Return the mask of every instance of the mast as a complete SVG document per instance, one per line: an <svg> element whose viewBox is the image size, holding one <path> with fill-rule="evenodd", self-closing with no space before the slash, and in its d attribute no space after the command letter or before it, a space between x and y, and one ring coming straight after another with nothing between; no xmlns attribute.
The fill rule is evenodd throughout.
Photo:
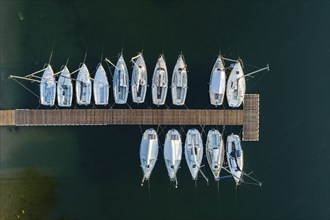
<svg viewBox="0 0 330 220"><path fill-rule="evenodd" d="M16 76L14 75L10 75L9 78L11 79L16 78L17 79L21 79L29 81L41 83L41 81L39 80L29 78L25 77Z"/></svg>
<svg viewBox="0 0 330 220"><path fill-rule="evenodd" d="M246 77L252 75L265 70L270 71L269 64L267 64L267 66L258 70L251 72L243 76ZM241 76L240 78L242 78Z"/></svg>

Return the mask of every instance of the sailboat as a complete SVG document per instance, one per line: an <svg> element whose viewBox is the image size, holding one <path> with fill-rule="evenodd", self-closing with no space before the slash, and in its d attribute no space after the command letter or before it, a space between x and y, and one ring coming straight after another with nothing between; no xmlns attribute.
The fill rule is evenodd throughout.
<svg viewBox="0 0 330 220"><path fill-rule="evenodd" d="M60 72L59 79L58 77L57 92L57 101L59 106L62 107L70 107L72 103L73 91L73 86L72 82L71 75L67 66L64 66Z"/></svg>
<svg viewBox="0 0 330 220"><path fill-rule="evenodd" d="M184 105L186 97L187 91L187 80L188 82L186 64L184 58L182 54L180 54L175 65L172 77L171 91L172 95L172 101L174 105Z"/></svg>
<svg viewBox="0 0 330 220"><path fill-rule="evenodd" d="M96 105L107 105L109 100L109 85L108 80L105 69L103 67L101 63L98 64L100 65L98 65L94 79L93 89L94 99Z"/></svg>
<svg viewBox="0 0 330 220"><path fill-rule="evenodd" d="M136 58L137 58L135 62L132 58L132 60L134 63L132 74L131 86L132 98L133 102L136 103L143 103L145 99L147 88L147 70L145 62L142 53L139 53Z"/></svg>
<svg viewBox="0 0 330 220"><path fill-rule="evenodd" d="M208 133L207 135L206 148L206 155L208 163L216 181L220 180L220 172L223 165L225 153L225 149L223 140L222 136L219 131L215 129L211 129Z"/></svg>
<svg viewBox="0 0 330 220"><path fill-rule="evenodd" d="M54 73L52 68L50 64L48 64L43 73L40 84L40 103L43 105L49 106L53 106L55 104L56 90L56 86Z"/></svg>
<svg viewBox="0 0 330 220"><path fill-rule="evenodd" d="M224 100L226 83L226 77L224 63L220 55L219 55L214 65L211 73L209 87L209 91L210 101L212 105L217 106L222 105Z"/></svg>
<svg viewBox="0 0 330 220"><path fill-rule="evenodd" d="M230 172L234 179L237 185L241 182L241 178L243 174L243 152L241 144L240 137L237 135L232 134L227 137L226 151L226 155L229 168Z"/></svg>
<svg viewBox="0 0 330 220"><path fill-rule="evenodd" d="M177 186L177 179L176 174L179 168L181 160L182 154L182 146L181 137L178 131L174 129L172 129L167 132L165 139L164 150L164 158L169 177L171 181L175 181Z"/></svg>
<svg viewBox="0 0 330 220"><path fill-rule="evenodd" d="M167 93L168 85L168 74L165 60L164 55L160 55L158 59L153 73L152 84L152 96L153 104L158 105L163 105L165 102Z"/></svg>
<svg viewBox="0 0 330 220"><path fill-rule="evenodd" d="M158 136L155 130L151 128L146 130L143 134L140 146L140 159L141 167L143 172L143 176L142 185L145 180L149 180L153 169L157 160L159 147Z"/></svg>
<svg viewBox="0 0 330 220"><path fill-rule="evenodd" d="M77 104L82 105L89 105L91 102L92 88L92 84L89 71L85 63L83 63L79 70L78 75L76 81L76 92Z"/></svg>
<svg viewBox="0 0 330 220"><path fill-rule="evenodd" d="M120 54L120 56L117 62L115 69L113 81L113 90L115 102L117 104L124 104L127 102L129 87L129 79L127 67L123 57L123 54Z"/></svg>
<svg viewBox="0 0 330 220"><path fill-rule="evenodd" d="M244 74L241 63L242 62L238 61L234 64L233 69L232 69L228 78L227 85L226 93L228 102L229 107L239 107L243 103L246 89L246 83Z"/></svg>
<svg viewBox="0 0 330 220"><path fill-rule="evenodd" d="M203 145L201 135L198 130L193 128L194 129L189 129L186 136L185 145L185 157L187 164L192 176L193 180L197 179L198 172L203 158Z"/></svg>

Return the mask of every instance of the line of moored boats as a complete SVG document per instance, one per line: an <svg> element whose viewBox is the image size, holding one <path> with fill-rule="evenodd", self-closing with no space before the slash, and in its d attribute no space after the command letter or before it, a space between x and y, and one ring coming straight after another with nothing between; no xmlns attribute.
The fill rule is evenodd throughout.
<svg viewBox="0 0 330 220"><path fill-rule="evenodd" d="M243 152L240 137L234 134L227 136L226 147L225 146L223 137L219 131L215 129L211 129L207 134L207 138L205 152L209 166L217 182L221 179L220 174L221 169L227 170L234 179L237 184L242 183L243 165ZM157 161L159 148L159 141L157 133L154 129L151 128L146 130L143 134L140 146L140 161L143 172L143 178L142 183L150 178L153 169ZM181 163L182 155L182 141L180 133L176 129L171 129L166 134L164 146L164 158L169 177L171 181L175 181L177 186L177 179L176 175ZM187 131L184 148L185 159L191 174L193 180L196 180L201 167L204 152L202 138L200 132L194 128ZM224 164L225 154L226 155L229 171Z"/></svg>
<svg viewBox="0 0 330 220"><path fill-rule="evenodd" d="M95 105L108 105L109 101L109 94L110 86L106 71L101 63L98 64L94 78L92 78L86 64L82 63L78 70L71 72L65 64L58 73L54 73L52 67L49 63L41 70L23 77L19 76L11 76L11 78L24 79L40 83L40 104L47 106L53 106L57 96L57 105L61 107L71 107L73 98L73 81L75 81L75 89L76 103L79 105L90 105L93 92ZM226 94L229 107L239 107L244 100L246 86L245 85L245 78L242 66L241 59L233 60L227 59L219 55L215 63L211 72L209 87L210 104L217 106L222 105ZM129 91L129 80L130 82L133 103L144 103L148 85L147 68L142 52L131 59L133 66L132 74L130 81L127 67L122 52L115 66L109 59L104 59L109 63L115 67L112 84L114 98L115 104L123 104L127 103ZM171 87L172 101L173 105L184 105L187 93L188 85L187 66L183 55L180 54L173 70ZM166 99L168 87L168 72L164 55L161 54L158 58L154 69L151 88L153 105L164 105ZM224 59L234 62L229 67L225 68ZM226 81L226 69L231 69L228 79ZM78 71L77 77L73 79L72 75ZM35 74L43 72L41 78Z"/></svg>

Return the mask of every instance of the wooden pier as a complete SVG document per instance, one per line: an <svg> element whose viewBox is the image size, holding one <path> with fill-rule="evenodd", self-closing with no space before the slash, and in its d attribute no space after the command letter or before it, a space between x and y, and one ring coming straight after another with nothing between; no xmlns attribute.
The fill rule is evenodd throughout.
<svg viewBox="0 0 330 220"><path fill-rule="evenodd" d="M246 94L243 107L243 110L193 109L44 109L32 110L28 109L6 110L0 110L0 126L77 126L100 125L234 125L243 126L243 141L259 141L259 94Z"/></svg>

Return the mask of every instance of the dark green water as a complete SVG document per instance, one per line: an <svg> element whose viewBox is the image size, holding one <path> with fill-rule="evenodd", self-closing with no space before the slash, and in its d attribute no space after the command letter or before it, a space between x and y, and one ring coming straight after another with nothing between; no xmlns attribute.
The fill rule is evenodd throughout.
<svg viewBox="0 0 330 220"><path fill-rule="evenodd" d="M52 64L57 71L70 55L69 67L73 71L82 61L88 44L87 64L93 75L104 46L104 56L114 59L123 48L126 61L143 48L150 79L158 54L164 51L168 67L171 73L178 54L182 50L189 68L189 88L186 103L189 108L205 108L209 103L207 84L210 72L219 50L226 56L235 58L239 55L245 62L259 66L270 63L271 72L261 74L247 83L247 93L259 93L261 97L260 128L260 142L244 142L245 156L245 165L253 170L264 183L262 187L246 186L239 187L236 194L233 180L221 181L218 192L215 182L211 181L209 187L200 177L196 189L184 160L178 175L179 188L175 190L170 186L161 153L152 175L149 194L147 186L140 187L141 175L138 154L141 135L139 127L129 126L83 127L29 127L16 129L0 128L1 172L0 219L37 219L273 219L329 219L329 41L329 1L306 1L280 2L246 1L242 2L218 1L203 2L187 1L178 2L162 1L139 2L121 1L1 1L1 58L0 109L37 108L39 100L13 81L7 79L9 74L21 75L38 70L48 61L50 50L54 50ZM38 92L37 85L26 83L33 91ZM211 172L205 166L205 173L211 179ZM147 101L151 102L150 90L147 94ZM159 137L163 144L164 134Z"/></svg>

